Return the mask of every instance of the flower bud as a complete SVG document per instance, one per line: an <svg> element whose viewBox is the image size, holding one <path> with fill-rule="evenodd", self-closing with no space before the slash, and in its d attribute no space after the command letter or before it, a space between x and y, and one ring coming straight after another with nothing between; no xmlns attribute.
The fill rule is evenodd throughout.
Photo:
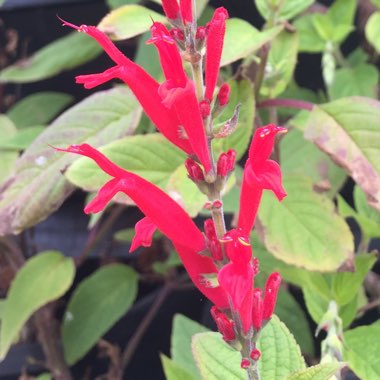
<svg viewBox="0 0 380 380"><path fill-rule="evenodd" d="M212 219L206 219L204 222L204 231L206 236L209 240L213 239L216 239L217 235L216 234L214 223Z"/></svg>
<svg viewBox="0 0 380 380"><path fill-rule="evenodd" d="M229 102L229 98L231 89L229 85L230 84L224 83L223 84L220 88L217 97L218 97L218 101L220 106L224 106Z"/></svg>
<svg viewBox="0 0 380 380"><path fill-rule="evenodd" d="M275 272L268 277L265 288L263 311L263 320L267 320L271 318L274 310L277 298L278 291L281 283L281 277L279 273Z"/></svg>
<svg viewBox="0 0 380 380"><path fill-rule="evenodd" d="M234 322L232 321L223 313L215 306L213 306L210 311L219 331L223 336L223 338L226 342L231 341L235 339Z"/></svg>
<svg viewBox="0 0 380 380"><path fill-rule="evenodd" d="M209 241L209 248L211 253L211 257L212 257L214 261L222 261L223 259L223 254L220 242L216 239L213 239Z"/></svg>
<svg viewBox="0 0 380 380"><path fill-rule="evenodd" d="M246 358L242 359L241 363L241 367L242 369L246 369L250 367L251 363L250 363L249 359L244 359Z"/></svg>
<svg viewBox="0 0 380 380"><path fill-rule="evenodd" d="M217 209L218 209L222 208L223 204L224 203L220 200L215 200L212 204L212 208Z"/></svg>
<svg viewBox="0 0 380 380"><path fill-rule="evenodd" d="M177 28L174 28L170 30L170 33L173 39L177 41L184 41L184 35L183 31Z"/></svg>
<svg viewBox="0 0 380 380"><path fill-rule="evenodd" d="M252 350L250 354L251 359L255 361L258 361L261 355L260 349L259 351L256 347L255 349Z"/></svg>
<svg viewBox="0 0 380 380"><path fill-rule="evenodd" d="M185 166L187 170L189 177L195 182L204 181L204 176L203 172L201 168L193 159L189 158L185 160Z"/></svg>
<svg viewBox="0 0 380 380"><path fill-rule="evenodd" d="M228 157L226 153L222 153L219 157L217 164L217 172L218 176L222 177L226 177L226 176L228 172L229 161Z"/></svg>
<svg viewBox="0 0 380 380"><path fill-rule="evenodd" d="M234 169L236 158L236 151L233 149L229 149L226 154L227 154L228 158L228 172L232 171Z"/></svg>
<svg viewBox="0 0 380 380"><path fill-rule="evenodd" d="M192 0L180 0L180 11L183 23L184 24L190 23L191 24L193 20L193 11Z"/></svg>
<svg viewBox="0 0 380 380"><path fill-rule="evenodd" d="M177 1L178 0L162 0L162 4L164 12L168 19L172 20L176 20L178 18L179 12L179 7Z"/></svg>
<svg viewBox="0 0 380 380"><path fill-rule="evenodd" d="M255 276L259 273L259 261L257 257L253 257L252 261L252 265L254 273L254 277Z"/></svg>
<svg viewBox="0 0 380 380"><path fill-rule="evenodd" d="M262 326L263 312L263 306L262 293L261 289L257 288L255 288L253 292L252 314L252 325L255 330L258 331L260 330Z"/></svg>
<svg viewBox="0 0 380 380"><path fill-rule="evenodd" d="M197 28L196 35L196 39L199 40L204 40L206 38L207 34L207 27L203 26L201 26Z"/></svg>
<svg viewBox="0 0 380 380"><path fill-rule="evenodd" d="M211 110L209 101L207 100L203 100L199 103L199 107L201 115L203 119L207 118L210 114Z"/></svg>

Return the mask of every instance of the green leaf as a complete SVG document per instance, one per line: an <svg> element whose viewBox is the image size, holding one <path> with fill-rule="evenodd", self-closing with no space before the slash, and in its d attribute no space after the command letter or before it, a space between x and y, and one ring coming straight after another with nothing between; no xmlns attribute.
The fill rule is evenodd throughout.
<svg viewBox="0 0 380 380"><path fill-rule="evenodd" d="M122 243L131 243L135 234L135 232L134 228L126 228L128 229L124 229L117 231L114 235L114 239Z"/></svg>
<svg viewBox="0 0 380 380"><path fill-rule="evenodd" d="M277 26L263 31L259 31L247 22L243 20L235 18L227 20L226 27L226 34L221 62L221 66L224 66L238 60L246 57L258 50L262 46L273 39L276 35L280 33L284 26Z"/></svg>
<svg viewBox="0 0 380 380"><path fill-rule="evenodd" d="M0 149L9 150L14 150L18 151L21 150L25 150L37 137L46 127L40 126L31 127L25 128L18 130L16 134L1 141L0 142Z"/></svg>
<svg viewBox="0 0 380 380"><path fill-rule="evenodd" d="M158 56L155 48L153 48L152 44L147 44L146 41L151 38L151 33L146 31L139 39L136 55L134 61L137 64L141 66L155 78L159 80L162 76L162 70Z"/></svg>
<svg viewBox="0 0 380 380"><path fill-rule="evenodd" d="M266 67L266 73L260 92L264 96L270 98L274 98L283 92L291 79L294 71L297 60L298 46L299 41L298 34L299 33L283 31L273 39Z"/></svg>
<svg viewBox="0 0 380 380"><path fill-rule="evenodd" d="M130 91L121 86L112 90L96 93L62 114L56 121L41 134L23 154L17 162L15 173L1 190L0 203L0 235L13 234L18 233L44 219L61 205L64 200L75 188L66 181L61 172L67 168L78 156L71 154L55 152L49 145L60 147L65 147L71 144L79 144L85 142L97 147L127 134L133 133L139 121L141 110Z"/></svg>
<svg viewBox="0 0 380 380"><path fill-rule="evenodd" d="M231 93L229 103L226 107L221 115L216 119L215 124L223 125L233 114L237 104L241 104L239 115L239 120L237 128L230 136L216 140L214 140L214 147L221 151L226 151L231 148L237 152L237 160L241 159L246 151L250 142L252 134L255 109L254 104L254 97L252 85L249 80L234 81L230 80L229 84L231 88Z"/></svg>
<svg viewBox="0 0 380 380"><path fill-rule="evenodd" d="M344 333L345 350L344 351L344 360L348 362L349 366L361 380L376 380L380 378L380 358L379 354L380 348L380 342L379 338L380 334L380 323L376 323L369 326L364 326L355 328Z"/></svg>
<svg viewBox="0 0 380 380"><path fill-rule="evenodd" d="M120 7L124 5L131 4L135 4L139 2L141 0L106 0L106 2L109 8L111 9L115 9Z"/></svg>
<svg viewBox="0 0 380 380"><path fill-rule="evenodd" d="M129 136L106 145L100 149L108 158L123 168L139 175L151 182L161 187L165 187L170 176L185 160L185 154L165 139L161 134L153 133L153 134ZM88 191L97 191L110 177L105 173L91 160L87 158L81 158L72 165L66 173L66 177L74 184Z"/></svg>
<svg viewBox="0 0 380 380"><path fill-rule="evenodd" d="M23 83L34 82L52 77L63 71L71 69L81 65L97 57L102 52L102 48L94 40L82 33L73 32L66 36L56 40L35 53L30 57L20 61L0 71L0 82Z"/></svg>
<svg viewBox="0 0 380 380"><path fill-rule="evenodd" d="M6 151L2 150L1 145L0 147L1 162L0 169L0 184L7 178L10 176L14 169L18 155L18 152ZM9 138L13 138L17 134L17 130L15 126L11 120L7 116L0 114L0 142L5 141ZM1 189L0 192L1 195Z"/></svg>
<svg viewBox="0 0 380 380"><path fill-rule="evenodd" d="M331 86L328 87L329 97L333 100L350 96L364 96L372 98L377 98L377 86L379 79L379 74L377 68L373 65L364 63L354 67L346 67L338 69L335 72L334 80Z"/></svg>
<svg viewBox="0 0 380 380"><path fill-rule="evenodd" d="M286 380L330 380L333 375L343 367L344 367L344 363L326 363L324 364L319 364L300 371L296 371L286 378Z"/></svg>
<svg viewBox="0 0 380 380"><path fill-rule="evenodd" d="M380 0L370 0L371 3L377 7L380 8Z"/></svg>
<svg viewBox="0 0 380 380"><path fill-rule="evenodd" d="M36 377L36 380L51 380L52 378L50 373L44 373Z"/></svg>
<svg viewBox="0 0 380 380"><path fill-rule="evenodd" d="M46 251L35 256L28 260L22 268L17 273L15 278L12 283L6 299L4 314L2 319L0 335L0 359L3 359L8 351L10 346L18 335L26 321L41 307L46 304L61 297L70 287L73 281L75 273L75 266L72 258L67 258L59 252L55 251Z"/></svg>
<svg viewBox="0 0 380 380"><path fill-rule="evenodd" d="M263 228L262 232L266 247L274 255L287 263L311 270L322 271L331 271L337 269L347 260L352 258L354 249L352 234L344 219L335 212L333 202L324 195L313 192L311 181L304 177L284 177L284 187L289 195L281 202L277 202L272 193L264 192L259 213L260 221Z"/></svg>
<svg viewBox="0 0 380 380"><path fill-rule="evenodd" d="M110 264L98 270L93 274L81 282L74 292L67 307L62 327L62 335L64 352L67 362L71 365L75 363L85 355L96 343L127 311L134 301L137 293L137 285L138 277L136 272L130 267L120 264Z"/></svg>
<svg viewBox="0 0 380 380"><path fill-rule="evenodd" d="M145 32L149 30L152 24L152 19L156 22L160 22L167 23L166 18L160 14L150 9L144 7L140 5L133 4L123 6L112 11L104 17L98 25L99 29L108 34L111 39L118 40L129 39Z"/></svg>
<svg viewBox="0 0 380 380"><path fill-rule="evenodd" d="M371 99L360 97L349 97L319 106L315 106L309 116L305 129L305 138L313 142L323 151L330 155L336 163L344 168L352 177L371 199L370 204L380 211L380 130L378 126L380 115L380 102Z"/></svg>
<svg viewBox="0 0 380 380"><path fill-rule="evenodd" d="M278 0L273 1L263 0L256 0L255 3L258 10L263 17L263 18L267 20L275 16L279 20L288 20L292 18L306 9L312 4L313 4L314 0L284 0L286 1Z"/></svg>
<svg viewBox="0 0 380 380"><path fill-rule="evenodd" d="M376 223L378 226L377 236L379 236L380 232L379 228L380 226L380 212L376 210L368 204L365 194L361 188L357 186L355 186L354 191L354 198L355 206L360 216L362 216Z"/></svg>
<svg viewBox="0 0 380 380"><path fill-rule="evenodd" d="M278 294L275 311L276 315L283 321L301 347L301 351L311 357L314 357L314 344L309 325L304 312L298 303L290 293L281 289Z"/></svg>
<svg viewBox="0 0 380 380"><path fill-rule="evenodd" d="M196 379L201 379L191 351L192 339L195 334L202 333L209 331L207 328L183 315L176 314L173 321L173 327L171 337L171 355L174 363L180 366L192 375Z"/></svg>
<svg viewBox="0 0 380 380"><path fill-rule="evenodd" d="M19 128L28 127L38 125L44 125L48 123L74 100L72 96L64 93L56 92L41 92L30 95L18 102L8 110L7 115L14 123Z"/></svg>
<svg viewBox="0 0 380 380"><path fill-rule="evenodd" d="M165 355L161 354L160 356L163 367L166 380L179 380L177 379L186 380L195 380L196 378L192 376L189 372L182 368L176 363Z"/></svg>
<svg viewBox="0 0 380 380"><path fill-rule="evenodd" d="M319 34L315 26L314 21L314 14L307 14L295 20L294 24L299 34L299 52L314 53L323 52L325 48L326 42Z"/></svg>
<svg viewBox="0 0 380 380"><path fill-rule="evenodd" d="M324 153L319 150L316 146L309 142L303 137L303 133L297 129L292 129L281 139L280 146L280 159L282 172L284 177L295 175L309 176L315 185L320 188L326 188L328 196L334 196L339 190L345 181L347 176L343 170L339 167ZM307 160L303 159L307 156Z"/></svg>

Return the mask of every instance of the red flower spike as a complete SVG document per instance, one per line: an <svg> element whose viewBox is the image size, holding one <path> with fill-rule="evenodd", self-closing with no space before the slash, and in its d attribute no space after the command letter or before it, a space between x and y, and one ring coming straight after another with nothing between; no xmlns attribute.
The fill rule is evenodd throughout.
<svg viewBox="0 0 380 380"><path fill-rule="evenodd" d="M223 83L223 84L220 88L218 93L218 97L219 105L221 106L225 106L229 101L230 93L231 89L228 83Z"/></svg>
<svg viewBox="0 0 380 380"><path fill-rule="evenodd" d="M149 217L145 217L135 224L135 229L136 233L132 241L131 246L129 252L132 252L141 246L146 247L150 247L152 242L153 235L157 228L157 227L152 221Z"/></svg>
<svg viewBox="0 0 380 380"><path fill-rule="evenodd" d="M188 140L181 138L179 132L179 122L176 115L173 111L167 109L162 103L162 99L158 93L159 87L159 83L144 70L126 57L121 52L105 34L93 26L87 26L83 25L79 27L64 21L64 24L87 34L96 40L103 48L110 57L117 65L99 74L81 75L76 78L76 82L84 85L84 87L89 89L97 86L115 78L120 79L127 84L138 100L146 113L161 133L170 141L188 154L192 154L192 149Z"/></svg>
<svg viewBox="0 0 380 380"><path fill-rule="evenodd" d="M204 175L202 170L198 163L196 163L193 159L189 158L185 160L185 166L187 170L189 176L194 182L204 181Z"/></svg>
<svg viewBox="0 0 380 380"><path fill-rule="evenodd" d="M220 64L224 41L226 26L226 20L228 17L228 13L226 9L222 7L215 9L213 17L208 26L208 33L206 43L206 54L205 77L205 83L206 87L205 94L205 98L211 102L212 100L219 73Z"/></svg>
<svg viewBox="0 0 380 380"><path fill-rule="evenodd" d="M258 331L260 330L262 326L263 314L263 306L262 293L261 289L257 288L256 287L253 291L252 313L252 325L255 330Z"/></svg>
<svg viewBox="0 0 380 380"><path fill-rule="evenodd" d="M247 369L249 368L251 364L249 360L250 359L245 359L245 358L241 360L241 368L243 369Z"/></svg>
<svg viewBox="0 0 380 380"><path fill-rule="evenodd" d="M261 356L261 351L256 348L251 351L250 356L252 360L257 361L259 360Z"/></svg>
<svg viewBox="0 0 380 380"><path fill-rule="evenodd" d="M211 315L215 322L217 326L218 330L222 335L224 340L227 342L235 340L234 322L232 321L223 313L215 306L213 306L210 311Z"/></svg>
<svg viewBox="0 0 380 380"><path fill-rule="evenodd" d="M277 298L278 291L281 283L281 277L279 273L275 272L268 277L266 284L265 289L263 311L263 320L267 320L270 319L274 311Z"/></svg>
<svg viewBox="0 0 380 380"><path fill-rule="evenodd" d="M183 23L185 24L190 23L192 23L193 19L193 10L192 1L194 0L180 0L180 11Z"/></svg>
<svg viewBox="0 0 380 380"><path fill-rule="evenodd" d="M199 107L201 115L203 119L207 118L210 114L211 110L210 104L207 100L203 100L199 103Z"/></svg>
<svg viewBox="0 0 380 380"><path fill-rule="evenodd" d="M176 20L178 18L179 14L179 8L177 0L162 0L162 4L164 12L168 19L172 20Z"/></svg>
<svg viewBox="0 0 380 380"><path fill-rule="evenodd" d="M286 132L286 128L278 127L272 124L263 127L257 129L253 138L249 151L249 157L245 165L242 185L240 197L240 206L238 224L238 228L241 232L243 236L249 236L251 230L254 224L261 199L262 193L264 189L272 190L280 201L287 195L282 186L282 179L280 167L275 161L268 159L273 149L275 137L278 133Z"/></svg>

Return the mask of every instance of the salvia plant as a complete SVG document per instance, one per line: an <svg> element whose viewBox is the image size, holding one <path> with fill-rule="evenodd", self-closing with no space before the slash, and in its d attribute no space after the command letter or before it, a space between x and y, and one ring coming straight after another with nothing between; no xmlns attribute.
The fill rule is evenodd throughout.
<svg viewBox="0 0 380 380"><path fill-rule="evenodd" d="M160 355L165 379L246 380L349 379L356 375L365 380L380 379L378 306L380 294L380 276L372 270L378 255L369 249L373 238L380 237L380 104L378 100L379 3L335 0L329 8L310 0L255 0L255 6L265 22L261 32L241 19L231 18L225 6L213 8L204 0L162 0L163 15L136 3L109 0L112 11L96 26L75 24L58 16L60 23L74 32L34 54L27 63L10 65L0 72L0 85L38 81L93 59L103 50L113 63L101 73L77 75L74 80L88 90L113 83L113 88L92 95L68 109L47 127L42 128L73 101L66 95L52 92L35 94L10 107L0 118L0 152L8 166L0 173L0 253L0 275L9 279L0 284L0 358L6 365L12 345L32 330L41 344L46 358L39 379L69 379L85 377L73 365L87 358L94 345L110 359L108 373L100 378L122 379L144 333L169 295L195 285L204 299L216 333L183 316L174 316L170 357ZM31 230L60 207L76 186L90 193L84 211L89 217L89 237L81 254L73 258L57 251L38 252ZM162 249L165 258L154 262L146 275L123 263L108 262L73 287L76 270L86 263L89 255L115 228L115 224L128 205L128 212L136 205L143 215L133 228L117 232L112 239L129 244L133 259L144 255L151 249ZM138 280L165 284L123 350L108 340L107 331L131 309L137 294ZM293 76L299 52L320 53L320 76L324 88L317 93L297 85ZM364 27L367 54L360 48L343 55L340 44L352 33L357 5L359 16L367 12ZM135 60L128 58L114 41L141 35ZM353 200L338 193L348 178ZM349 228L345 217L356 221ZM354 243L355 225L360 230ZM314 342L311 329L320 340Z"/></svg>

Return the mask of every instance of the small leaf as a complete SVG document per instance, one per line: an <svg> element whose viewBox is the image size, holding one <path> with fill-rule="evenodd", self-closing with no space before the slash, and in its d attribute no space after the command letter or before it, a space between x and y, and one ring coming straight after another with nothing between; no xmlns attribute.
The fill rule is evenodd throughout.
<svg viewBox="0 0 380 380"><path fill-rule="evenodd" d="M192 376L189 372L182 368L176 363L165 355L161 354L160 356L163 367L166 380L196 380L196 378Z"/></svg>
<svg viewBox="0 0 380 380"><path fill-rule="evenodd" d="M247 22L243 20L235 18L227 19L226 28L226 33L221 63L221 67L246 57L258 50L262 46L273 39L283 28L283 26L277 26L263 31L259 31Z"/></svg>
<svg viewBox="0 0 380 380"><path fill-rule="evenodd" d="M328 90L331 100L351 96L364 96L372 98L377 98L377 86L379 79L379 74L377 68L373 65L364 63L354 67L345 67L336 70L334 80L331 86L329 86Z"/></svg>
<svg viewBox="0 0 380 380"><path fill-rule="evenodd" d="M325 48L326 42L319 34L315 26L314 21L314 14L310 13L303 16L295 20L294 24L299 34L300 39L299 42L299 52L316 53L323 52Z"/></svg>
<svg viewBox="0 0 380 380"><path fill-rule="evenodd" d="M110 264L98 270L93 274L81 282L74 292L67 307L62 327L62 333L63 345L66 361L71 365L75 363L85 355L96 343L127 311L133 303L137 293L137 282L138 278L136 272L131 268L125 265L119 264Z"/></svg>
<svg viewBox="0 0 380 380"><path fill-rule="evenodd" d="M127 134L133 133L139 121L141 114L141 110L129 90L121 86L112 90L96 93L62 114L51 126L45 129L17 161L15 173L0 190L0 235L14 234L41 221L58 208L74 188L71 184L67 182L61 172L65 170L69 164L77 159L76 155L56 152L49 145L60 147L65 147L71 144L79 144L85 142L97 147Z"/></svg>
<svg viewBox="0 0 380 380"><path fill-rule="evenodd" d="M131 5L125 5L112 11L104 17L98 25L99 29L106 33L114 40L120 40L132 38L149 30L152 24L152 21L166 23L167 19L160 14L152 10L136 4Z"/></svg>
<svg viewBox="0 0 380 380"><path fill-rule="evenodd" d="M313 4L313 0L290 0L280 1L256 0L255 3L258 10L263 17L263 18L267 20L275 15L280 20L288 20L292 18L306 9L312 4Z"/></svg>
<svg viewBox="0 0 380 380"><path fill-rule="evenodd" d="M30 57L20 61L0 71L0 82L21 83L25 83L34 82L52 77L63 71L71 69L81 65L97 57L102 52L102 48L98 44L98 43L82 33L73 32L51 43L35 53Z"/></svg>
<svg viewBox="0 0 380 380"><path fill-rule="evenodd" d="M180 366L192 374L195 379L200 379L200 375L191 352L192 338L195 334L209 331L206 327L180 314L176 314L173 321L173 325L171 337L171 355L174 363Z"/></svg>
<svg viewBox="0 0 380 380"><path fill-rule="evenodd" d="M165 187L170 176L185 160L185 154L169 142L159 133L152 134L129 136L113 142L102 147L100 151L105 154L108 158L123 168L139 175L151 182L161 187ZM66 173L66 177L74 184L88 191L97 191L110 177L99 168L91 159L85 157L80 159L71 166Z"/></svg>
<svg viewBox="0 0 380 380"><path fill-rule="evenodd" d="M376 49L377 53L380 53L380 12L379 11L373 13L368 20L365 27L365 34L367 39L371 44Z"/></svg>
<svg viewBox="0 0 380 380"><path fill-rule="evenodd" d="M342 217L335 212L333 202L324 195L313 192L310 180L306 178L293 176L284 179L284 186L289 195L281 203L277 201L271 193L265 191L259 213L260 221L263 228L262 233L267 249L277 257L289 264L291 264L311 270L322 271L331 271L337 269L347 260L351 260L354 252L353 238L348 226Z"/></svg>
<svg viewBox="0 0 380 380"><path fill-rule="evenodd" d="M48 123L65 108L71 103L73 102L73 97L65 93L53 92L42 92L38 93L35 93L26 97L11 107L7 113L7 115L15 124L19 128L28 127L38 125L44 125Z"/></svg>
<svg viewBox="0 0 380 380"><path fill-rule="evenodd" d="M319 106L314 106L305 127L305 138L313 142L323 151L330 155L336 163L343 167L353 178L371 200L370 204L380 211L380 130L377 125L380 117L380 102L375 100L361 97L349 97Z"/></svg>
<svg viewBox="0 0 380 380"><path fill-rule="evenodd" d="M380 378L380 358L379 354L380 348L380 342L379 338L380 334L380 323L376 323L369 326L364 326L355 328L344 333L345 350L344 351L344 360L348 362L349 366L361 380L376 380Z"/></svg>
<svg viewBox="0 0 380 380"><path fill-rule="evenodd" d="M296 371L286 378L286 380L330 380L333 375L338 371L342 369L346 365L343 363L327 363L323 364L319 364L300 371Z"/></svg>
<svg viewBox="0 0 380 380"><path fill-rule="evenodd" d="M75 267L72 258L67 258L57 251L45 251L29 259L21 269L17 273L15 278L12 283L7 296L3 317L1 323L0 340L1 344L0 349L0 359L4 358L11 345L21 330L26 321L41 307L46 304L61 297L69 288L73 281L75 273Z"/></svg>

